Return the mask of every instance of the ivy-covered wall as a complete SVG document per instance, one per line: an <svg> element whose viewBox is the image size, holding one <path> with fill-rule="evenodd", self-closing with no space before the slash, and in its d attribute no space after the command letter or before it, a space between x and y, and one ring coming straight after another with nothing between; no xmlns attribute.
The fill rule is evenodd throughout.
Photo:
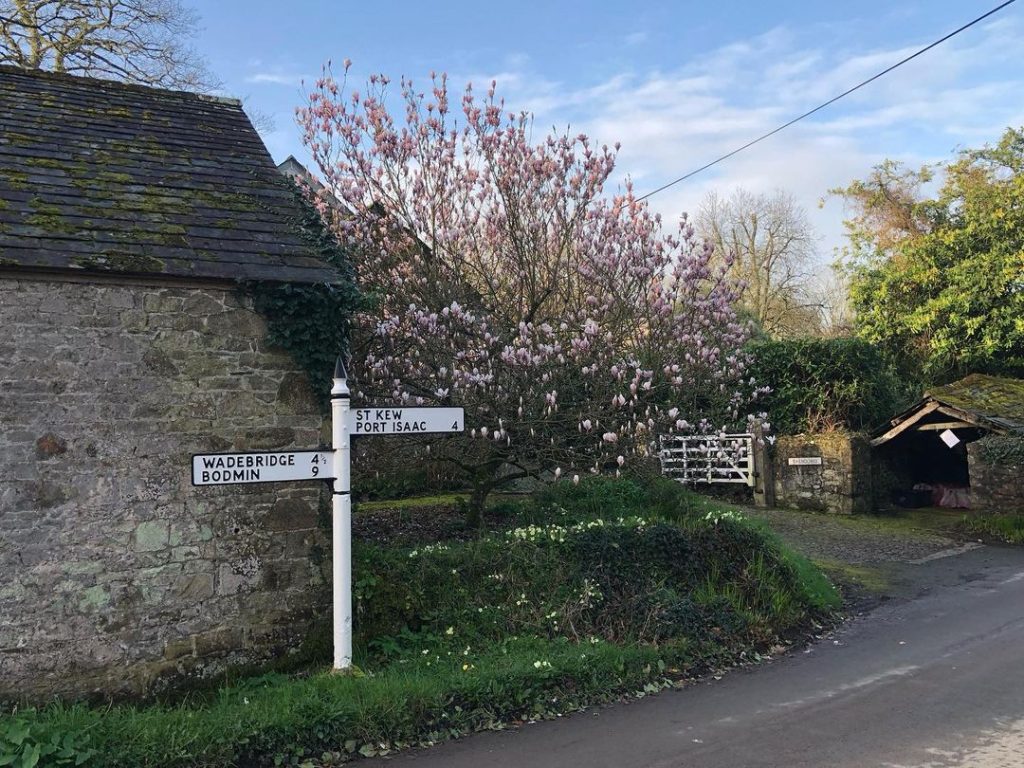
<svg viewBox="0 0 1024 768"><path fill-rule="evenodd" d="M349 254L340 244L309 197L292 180L282 178L281 182L294 196L299 213L288 221L321 261L335 269L338 278L331 284L259 283L245 283L244 290L253 298L253 305L268 324L267 340L289 353L305 372L323 410L327 409L332 374L337 356L348 352L351 315L369 305L356 286L355 272Z"/></svg>
<svg viewBox="0 0 1024 768"><path fill-rule="evenodd" d="M1013 435L1005 436L991 435L967 445L970 480L970 501L972 510L1003 513L1008 512L1024 512L1024 435Z"/></svg>

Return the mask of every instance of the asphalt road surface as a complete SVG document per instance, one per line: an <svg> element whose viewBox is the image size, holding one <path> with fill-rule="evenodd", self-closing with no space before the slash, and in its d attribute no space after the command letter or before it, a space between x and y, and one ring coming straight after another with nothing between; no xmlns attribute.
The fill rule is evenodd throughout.
<svg viewBox="0 0 1024 768"><path fill-rule="evenodd" d="M429 749L363 763L368 766L423 768L583 767L592 768L875 768L1024 768L1024 549L986 547L921 563L913 597L889 601L845 625L829 638L763 666L729 673L722 679L509 732L480 734Z"/></svg>

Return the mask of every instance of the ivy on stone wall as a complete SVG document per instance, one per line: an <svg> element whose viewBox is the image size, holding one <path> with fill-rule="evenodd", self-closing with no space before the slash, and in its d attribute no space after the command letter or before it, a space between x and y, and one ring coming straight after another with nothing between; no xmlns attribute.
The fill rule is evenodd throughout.
<svg viewBox="0 0 1024 768"><path fill-rule="evenodd" d="M293 180L282 178L282 183L288 186L296 198L300 212L291 222L295 229L322 260L336 269L340 276L339 280L330 284L308 284L245 282L241 288L253 298L255 310L265 318L268 326L268 341L287 350L307 374L312 389L322 406L326 408L336 356L348 352L350 316L365 304L357 285L355 271L349 256L326 225L317 209Z"/></svg>
<svg viewBox="0 0 1024 768"><path fill-rule="evenodd" d="M1024 435L1018 434L1014 435L989 435L979 441L980 454L982 459L988 464L1002 464L1011 465L1024 464Z"/></svg>

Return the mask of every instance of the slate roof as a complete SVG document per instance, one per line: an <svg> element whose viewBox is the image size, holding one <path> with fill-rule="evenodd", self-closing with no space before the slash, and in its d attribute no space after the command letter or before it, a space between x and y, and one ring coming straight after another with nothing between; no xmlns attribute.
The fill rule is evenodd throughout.
<svg viewBox="0 0 1024 768"><path fill-rule="evenodd" d="M1024 380L977 374L971 374L963 379L947 385L930 389L926 394L926 399L931 399L974 416L979 420L1010 431L1024 431Z"/></svg>
<svg viewBox="0 0 1024 768"><path fill-rule="evenodd" d="M1012 433L1024 433L1024 380L980 374L972 374L962 379L947 385L935 387L927 391L922 399L874 431L872 445L880 445L896 436L900 430L895 428L901 425L912 426L922 410L934 410L936 405L943 407L933 416L940 419L943 413L976 425L982 429L1001 434Z"/></svg>
<svg viewBox="0 0 1024 768"><path fill-rule="evenodd" d="M92 79L0 66L0 268L93 271L183 277L306 283L339 280L339 276L301 239L294 222L301 210L238 101Z"/></svg>

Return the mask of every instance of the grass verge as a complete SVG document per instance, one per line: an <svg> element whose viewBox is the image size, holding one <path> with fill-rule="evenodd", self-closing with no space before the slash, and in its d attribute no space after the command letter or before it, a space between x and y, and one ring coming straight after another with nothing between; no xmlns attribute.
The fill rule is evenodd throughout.
<svg viewBox="0 0 1024 768"><path fill-rule="evenodd" d="M992 514L990 515L972 515L963 517L960 524L963 531L972 535L987 536L1004 543L1015 544L1024 544L1024 514Z"/></svg>
<svg viewBox="0 0 1024 768"><path fill-rule="evenodd" d="M67 759L54 752L41 765L85 764L113 768L211 768L215 766L336 765L355 755L371 755L569 711L629 694L654 692L683 678L754 657L781 637L801 632L839 607L839 597L827 579L807 560L790 552L760 523L745 519L723 505L693 496L672 482L640 483L597 479L578 485L559 483L505 511L517 525L473 541L402 547L365 544L356 548L357 676L332 676L321 665L297 675L270 674L248 679L179 703L99 708L68 704L21 711L1 722L21 740L7 754L45 744L64 744Z"/></svg>

